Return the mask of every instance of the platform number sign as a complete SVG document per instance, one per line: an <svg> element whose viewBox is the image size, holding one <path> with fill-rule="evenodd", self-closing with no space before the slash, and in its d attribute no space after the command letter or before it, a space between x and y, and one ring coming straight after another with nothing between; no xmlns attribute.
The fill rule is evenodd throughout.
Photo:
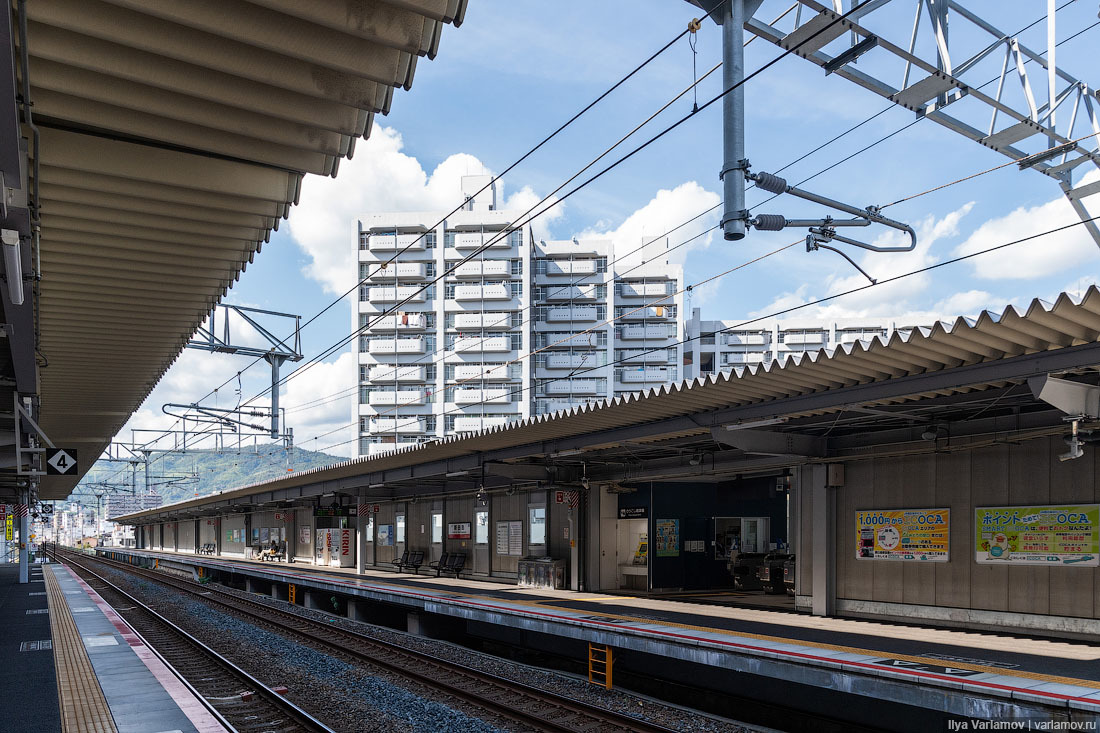
<svg viewBox="0 0 1100 733"><path fill-rule="evenodd" d="M53 449L46 452L46 471L47 475L73 475L77 474L77 451L74 449Z"/></svg>

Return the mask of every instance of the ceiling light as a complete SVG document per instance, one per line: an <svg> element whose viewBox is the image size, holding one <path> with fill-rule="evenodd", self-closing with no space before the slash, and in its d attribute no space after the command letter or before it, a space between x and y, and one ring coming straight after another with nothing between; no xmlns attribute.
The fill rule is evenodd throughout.
<svg viewBox="0 0 1100 733"><path fill-rule="evenodd" d="M467 470L462 470L460 471L455 471L446 473L445 476L448 478L455 478L467 476L470 472Z"/></svg>
<svg viewBox="0 0 1100 733"><path fill-rule="evenodd" d="M767 426L788 423L789 417L776 417L773 418L739 422L735 423L727 424L723 426L726 430L732 430L749 429Z"/></svg>
<svg viewBox="0 0 1100 733"><path fill-rule="evenodd" d="M571 449L555 452L550 454L550 457L554 458L558 458L579 455L585 452L583 449Z"/></svg>

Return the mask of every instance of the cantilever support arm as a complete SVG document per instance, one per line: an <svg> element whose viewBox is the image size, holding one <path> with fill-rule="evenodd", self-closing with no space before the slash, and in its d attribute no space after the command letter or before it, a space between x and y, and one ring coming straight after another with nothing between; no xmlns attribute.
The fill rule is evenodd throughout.
<svg viewBox="0 0 1100 733"><path fill-rule="evenodd" d="M908 233L910 241L907 246L895 246L883 247L865 243L824 230L816 233L829 238L876 252L899 252L912 251L916 245L916 234L912 227L906 224L882 215L877 207L860 208L811 192L788 185L785 179L770 173L760 172L749 176L755 182L758 189L775 194L788 194L859 217L857 220L813 223L824 224L829 231L836 226L865 226L860 220L864 220L868 223L878 223ZM784 226L806 225L807 220L784 220ZM773 215L760 215L757 220L771 219L772 224L780 218ZM783 226L758 227L758 228L775 229Z"/></svg>

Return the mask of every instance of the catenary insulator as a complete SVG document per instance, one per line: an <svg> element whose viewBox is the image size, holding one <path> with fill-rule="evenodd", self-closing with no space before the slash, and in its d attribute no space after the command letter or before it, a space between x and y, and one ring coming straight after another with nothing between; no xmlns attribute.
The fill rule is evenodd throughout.
<svg viewBox="0 0 1100 733"><path fill-rule="evenodd" d="M755 179L756 187L761 190L772 193L779 194L785 193L787 188L787 183L784 178L765 172L761 172L755 175Z"/></svg>
<svg viewBox="0 0 1100 733"><path fill-rule="evenodd" d="M775 214L759 214L752 221L754 227L760 231L781 231L786 225L786 219L784 216Z"/></svg>

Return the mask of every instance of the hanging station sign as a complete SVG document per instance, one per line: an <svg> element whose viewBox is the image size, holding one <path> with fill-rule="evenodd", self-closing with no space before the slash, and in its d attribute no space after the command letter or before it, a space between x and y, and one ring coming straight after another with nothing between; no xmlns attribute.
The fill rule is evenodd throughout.
<svg viewBox="0 0 1100 733"><path fill-rule="evenodd" d="M855 538L857 559L892 560L927 562L948 562L949 556L950 510L945 508L935 509L866 510L856 512Z"/></svg>
<svg viewBox="0 0 1100 733"><path fill-rule="evenodd" d="M975 562L983 564L1054 565L1089 567L1100 567L1100 504L990 507L975 509Z"/></svg>

